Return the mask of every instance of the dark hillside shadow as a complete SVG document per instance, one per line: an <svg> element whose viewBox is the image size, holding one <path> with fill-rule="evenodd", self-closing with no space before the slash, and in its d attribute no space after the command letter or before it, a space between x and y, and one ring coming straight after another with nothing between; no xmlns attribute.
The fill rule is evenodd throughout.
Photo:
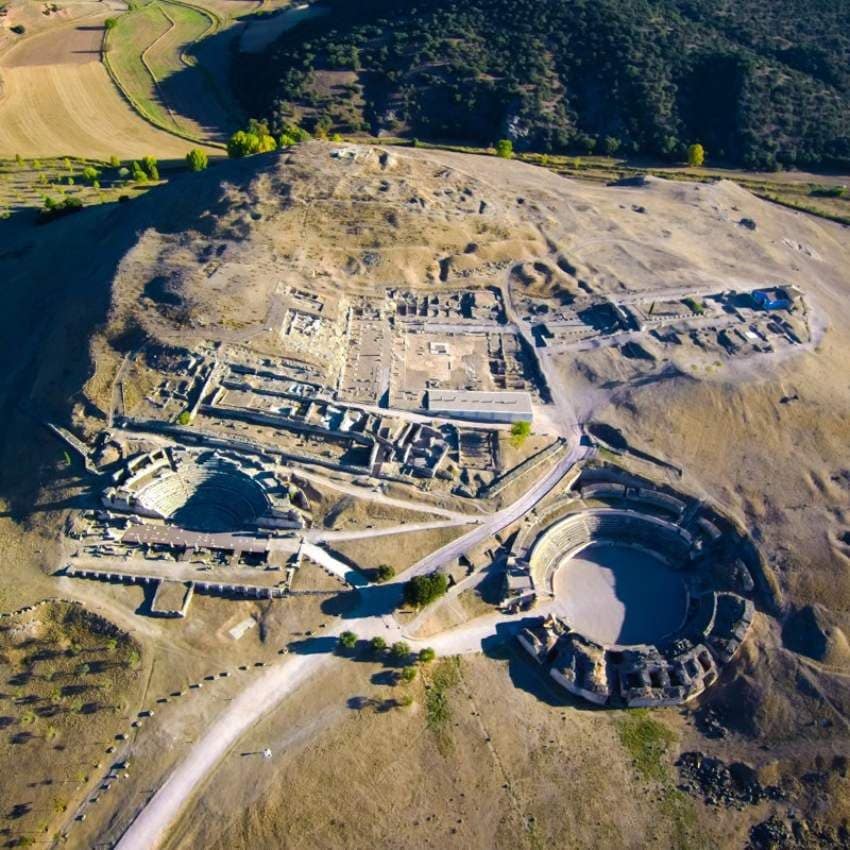
<svg viewBox="0 0 850 850"><path fill-rule="evenodd" d="M215 230L219 214L227 210L219 184L226 179L239 183L277 162L276 154L250 161L227 162L202 175L182 174L134 201L85 208L80 213L37 227L24 219L0 222L0 271L4 300L0 318L0 402L4 415L0 420L0 496L7 501L10 515L23 518L37 505L42 488L56 478L55 463L66 447L34 421L34 417L69 425L72 405L85 401L80 391L92 373L88 342L106 322L117 266L147 226L166 233L195 230L204 233Z"/></svg>
<svg viewBox="0 0 850 850"><path fill-rule="evenodd" d="M179 71L158 81L157 91L166 108L172 110L182 128L188 130L190 121L201 127L206 137L220 142L225 141L230 134L245 124L247 119L234 96L231 87L232 63L239 61L238 44L243 25L235 24L185 47L184 53L190 63ZM180 122L181 117L189 121Z"/></svg>

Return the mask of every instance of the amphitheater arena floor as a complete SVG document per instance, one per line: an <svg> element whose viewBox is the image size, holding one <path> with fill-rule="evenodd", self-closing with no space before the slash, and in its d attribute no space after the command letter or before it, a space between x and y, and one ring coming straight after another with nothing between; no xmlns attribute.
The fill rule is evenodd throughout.
<svg viewBox="0 0 850 850"><path fill-rule="evenodd" d="M625 644L652 643L677 630L683 621L687 602L686 588L677 573L659 558L646 551L618 544L601 542L592 544L562 564L554 575L554 588L557 600L554 609L573 629L602 644Z"/></svg>

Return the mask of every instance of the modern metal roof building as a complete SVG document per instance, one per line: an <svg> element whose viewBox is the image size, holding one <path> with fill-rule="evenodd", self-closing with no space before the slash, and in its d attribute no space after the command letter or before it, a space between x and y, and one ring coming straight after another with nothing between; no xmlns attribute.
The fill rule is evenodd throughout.
<svg viewBox="0 0 850 850"><path fill-rule="evenodd" d="M533 421L533 412L530 393L513 391L495 392L439 390L429 390L427 403L429 412L453 418L460 418L486 422L504 422Z"/></svg>

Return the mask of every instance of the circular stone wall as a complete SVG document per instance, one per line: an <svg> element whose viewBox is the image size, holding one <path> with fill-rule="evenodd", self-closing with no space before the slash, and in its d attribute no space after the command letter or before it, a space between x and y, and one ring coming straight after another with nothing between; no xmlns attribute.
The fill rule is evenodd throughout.
<svg viewBox="0 0 850 850"><path fill-rule="evenodd" d="M264 490L259 483L232 464L214 461L209 463L182 463L178 469L153 481L138 492L139 505L182 528L209 533L236 531L251 526L267 509L267 500Z"/></svg>
<svg viewBox="0 0 850 850"><path fill-rule="evenodd" d="M572 628L592 640L604 645L653 644L681 628L687 609L687 591L680 575L661 558L645 549L606 541L592 543L562 561L553 575L553 588L556 600L553 610Z"/></svg>

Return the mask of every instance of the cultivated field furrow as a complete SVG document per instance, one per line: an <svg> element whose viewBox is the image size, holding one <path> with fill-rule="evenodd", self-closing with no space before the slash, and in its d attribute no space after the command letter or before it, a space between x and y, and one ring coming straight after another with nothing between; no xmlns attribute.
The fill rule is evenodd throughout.
<svg viewBox="0 0 850 850"><path fill-rule="evenodd" d="M0 157L12 157L19 153L28 157L72 155L100 158L116 155L123 158L133 158L152 153L162 158L183 157L192 144L153 127L136 114L117 91L103 66L96 61L83 64L66 64L47 66L31 66L2 69L3 95L0 101Z"/></svg>

